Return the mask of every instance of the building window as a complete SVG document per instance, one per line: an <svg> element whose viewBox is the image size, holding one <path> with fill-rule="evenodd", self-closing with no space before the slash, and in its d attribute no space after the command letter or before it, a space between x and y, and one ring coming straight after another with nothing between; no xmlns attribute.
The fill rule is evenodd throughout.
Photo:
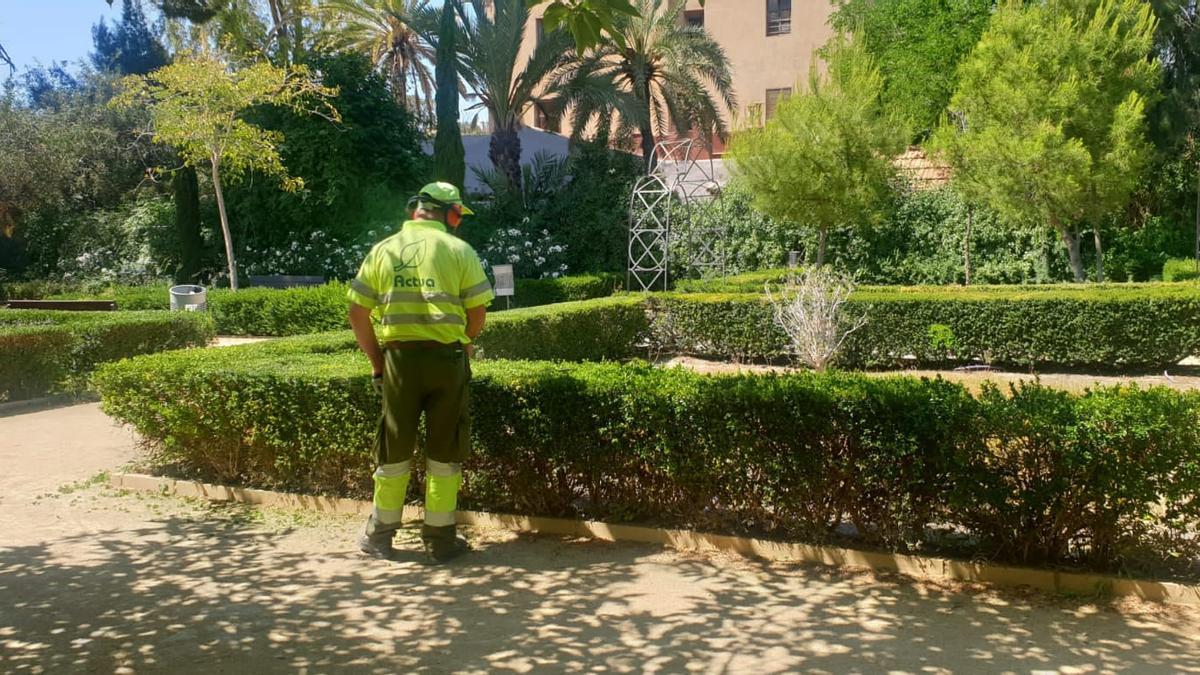
<svg viewBox="0 0 1200 675"><path fill-rule="evenodd" d="M538 100L534 106L534 126L541 129L555 133L561 133L562 115L562 107L560 102L555 99Z"/></svg>
<svg viewBox="0 0 1200 675"><path fill-rule="evenodd" d="M770 121L774 116L779 102L788 97L792 94L792 88L767 89L766 93L765 114L765 119Z"/></svg>
<svg viewBox="0 0 1200 675"><path fill-rule="evenodd" d="M545 28L543 19L539 18L535 20L536 32L536 37L535 46L540 46L544 42L545 36Z"/></svg>
<svg viewBox="0 0 1200 675"><path fill-rule="evenodd" d="M767 0L767 21L766 32L767 36L790 34L791 30L791 0Z"/></svg>
<svg viewBox="0 0 1200 675"><path fill-rule="evenodd" d="M688 10L684 12L685 25L695 28L703 28L705 24L705 17L703 8L698 10Z"/></svg>

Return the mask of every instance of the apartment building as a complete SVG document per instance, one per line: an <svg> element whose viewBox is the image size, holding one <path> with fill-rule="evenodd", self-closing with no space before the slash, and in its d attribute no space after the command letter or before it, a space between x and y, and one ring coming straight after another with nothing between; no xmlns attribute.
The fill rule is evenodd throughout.
<svg viewBox="0 0 1200 675"><path fill-rule="evenodd" d="M724 47L731 64L738 110L726 111L727 121L770 119L780 99L790 94L807 73L815 50L827 41L832 32L826 22L832 9L829 0L708 0L702 8L697 0L687 0L684 20L693 25L702 26ZM560 133L570 132L562 118L560 107L552 98L547 98L526 114L525 125ZM526 35L526 51L531 50L543 29L541 19L544 4L532 12ZM714 150L718 154L724 150L718 141Z"/></svg>

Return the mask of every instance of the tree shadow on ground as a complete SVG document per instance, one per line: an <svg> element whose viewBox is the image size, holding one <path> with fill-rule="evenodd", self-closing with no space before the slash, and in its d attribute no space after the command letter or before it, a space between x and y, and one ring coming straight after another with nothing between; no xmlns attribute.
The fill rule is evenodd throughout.
<svg viewBox="0 0 1200 675"><path fill-rule="evenodd" d="M1177 672L1200 664L1196 636L1139 617L1027 597L956 593L916 584L893 584L824 568L747 562L727 564L647 547L527 537L487 544L457 565L432 569L412 558L390 563L367 560L354 551L351 532L341 530L316 546L287 532L266 532L238 523L167 517L135 529L94 534L32 546L0 547L0 672L54 672L460 672L735 672L929 670L984 672L1065 668Z"/></svg>

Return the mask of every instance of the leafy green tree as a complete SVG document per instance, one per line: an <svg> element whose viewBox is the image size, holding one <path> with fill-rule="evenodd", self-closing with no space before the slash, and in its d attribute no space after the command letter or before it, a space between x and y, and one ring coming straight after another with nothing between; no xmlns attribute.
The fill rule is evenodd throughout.
<svg viewBox="0 0 1200 675"><path fill-rule="evenodd" d="M278 151L281 134L265 130L246 121L245 114L255 106L272 105L321 114L335 121L339 114L326 100L337 93L310 80L307 69L299 66L284 70L264 62L236 70L213 55L202 54L181 59L146 76L129 76L122 81L122 92L111 101L113 106L129 108L144 106L149 110L154 141L177 148L186 163L194 166L206 164L210 170L220 217L231 288L238 289L236 260L222 188L222 174L233 179L251 169L279 178L285 191L303 188L303 179L290 177Z"/></svg>
<svg viewBox="0 0 1200 675"><path fill-rule="evenodd" d="M429 0L329 0L322 5L321 12L327 23L325 32L327 46L364 53L385 74L397 102L415 111L423 111L427 118L433 118L435 79L431 67L435 60L435 47L429 36L438 24L438 13Z"/></svg>
<svg viewBox="0 0 1200 675"><path fill-rule="evenodd" d="M271 177L254 173L227 188L225 198L242 268L262 264L261 252L289 250L296 241L305 246L315 238L339 247L361 242L370 229L390 229L403 217L404 202L417 188L428 181L432 165L420 147L422 139L413 115L394 101L385 79L362 54L342 52L334 54L307 52L303 63L314 73L319 73L323 85L338 92L329 102L338 110L342 122L333 125L323 118L285 107L262 106L245 114L249 123L282 135L287 140L278 148L289 174L305 180L302 192L282 192ZM305 269L279 269L288 273L346 274L334 265Z"/></svg>
<svg viewBox="0 0 1200 675"><path fill-rule="evenodd" d="M1200 10L1194 0L1150 0L1158 21L1156 36L1156 49L1163 67L1162 100L1150 111L1151 133L1158 147L1173 155L1190 143L1190 138L1200 126Z"/></svg>
<svg viewBox="0 0 1200 675"><path fill-rule="evenodd" d="M882 105L883 77L860 39L838 34L822 49L828 72L822 75L815 58L810 68L806 89L779 103L775 116L762 128L746 130L735 135L730 150L742 184L753 192L755 206L774 219L793 222L818 232L816 265L824 265L829 230L861 226L882 219L896 171L890 159L904 149L908 135L903 123Z"/></svg>
<svg viewBox="0 0 1200 675"><path fill-rule="evenodd" d="M167 64L169 59L165 49L148 24L140 2L133 0L123 0L120 21L110 28L103 18L92 29L94 50L90 57L93 64L98 70L111 70L124 74L145 74Z"/></svg>
<svg viewBox="0 0 1200 675"><path fill-rule="evenodd" d="M437 87L436 105L437 111L437 128L434 145L435 178L463 188L466 170L465 153L459 121L459 82L457 66L457 37L458 27L455 3L448 0L442 10L441 24L438 36L436 69Z"/></svg>
<svg viewBox="0 0 1200 675"><path fill-rule="evenodd" d="M957 65L973 48L986 27L994 6L994 0L839 0L837 8L830 17L830 23L835 29L845 32L862 31L865 48L874 56L884 78L883 103L892 107L907 120L918 137L926 136L936 128L957 85Z"/></svg>
<svg viewBox="0 0 1200 675"><path fill-rule="evenodd" d="M622 44L624 36L616 25L618 16L634 17L638 15L638 11L629 0L529 0L529 7L550 3L543 15L547 30L564 28L573 36L579 53L599 45L605 36ZM700 0L701 7L705 0Z"/></svg>
<svg viewBox="0 0 1200 675"><path fill-rule="evenodd" d="M565 102L572 106L573 128L579 133L593 122L605 129L614 117L619 121L621 135L635 128L640 135L643 158L652 165L657 137L665 134L669 124L682 134L694 129L709 137L714 133L724 138L729 130L719 107L736 108L730 65L724 50L702 27L692 27L682 20L685 3L662 0L635 0L636 15L620 13L613 16L613 30L622 37L621 43L612 40L599 43L555 81L553 88L561 89Z"/></svg>
<svg viewBox="0 0 1200 675"><path fill-rule="evenodd" d="M483 0L471 0L471 8L460 52L464 78L479 99L479 105L488 111L493 130L489 147L489 156L494 166L504 174L513 186L519 187L521 183L521 146L519 134L522 115L534 104L548 82L573 56L569 48L570 37L560 31L548 32L523 64L520 59L529 12L524 0L491 0L490 10Z"/></svg>
<svg viewBox="0 0 1200 675"><path fill-rule="evenodd" d="M974 52L961 64L959 87L951 101L952 121L939 131L935 145L944 149L955 170L955 182L968 198L987 204L1014 222L1044 222L1064 242L1075 281L1084 281L1080 224L1090 225L1096 243L1098 276L1102 278L1102 253L1099 229L1103 217L1125 206L1152 152L1146 137L1146 100L1154 98L1160 77L1159 62L1151 57L1156 23L1148 3L1137 0L1058 0L1024 6L1013 0L1002 4Z"/></svg>

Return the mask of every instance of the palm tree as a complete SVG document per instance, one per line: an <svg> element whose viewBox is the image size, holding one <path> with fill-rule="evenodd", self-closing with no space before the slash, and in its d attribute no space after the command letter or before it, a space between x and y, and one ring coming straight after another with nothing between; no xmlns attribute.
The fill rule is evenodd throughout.
<svg viewBox="0 0 1200 675"><path fill-rule="evenodd" d="M477 106L487 109L492 126L489 156L495 167L507 177L512 186L519 189L521 182L521 146L519 134L522 116L535 102L544 89L543 85L574 58L571 39L564 31L546 32L524 64L519 59L529 14L526 0L470 0L473 16L467 17L461 52L462 74L479 101Z"/></svg>
<svg viewBox="0 0 1200 675"><path fill-rule="evenodd" d="M327 22L328 43L335 48L357 51L368 55L374 65L385 73L396 101L408 108L410 86L415 109L432 119L435 83L432 67L435 51L432 33L436 30L438 10L431 7L431 0L328 0L321 6Z"/></svg>
<svg viewBox="0 0 1200 675"><path fill-rule="evenodd" d="M614 40L605 41L590 50L551 85L563 91L565 102L571 105L572 125L576 135L596 122L604 132L612 119L616 117L619 132L626 134L635 129L640 133L643 157L652 166L656 137L665 134L669 123L681 134L696 128L709 141L713 132L724 139L729 129L719 108L721 102L729 111L736 108L730 65L724 50L703 28L687 25L682 16L686 3L669 0L634 0L639 16L617 15L614 19L614 31L625 41L623 47Z"/></svg>

